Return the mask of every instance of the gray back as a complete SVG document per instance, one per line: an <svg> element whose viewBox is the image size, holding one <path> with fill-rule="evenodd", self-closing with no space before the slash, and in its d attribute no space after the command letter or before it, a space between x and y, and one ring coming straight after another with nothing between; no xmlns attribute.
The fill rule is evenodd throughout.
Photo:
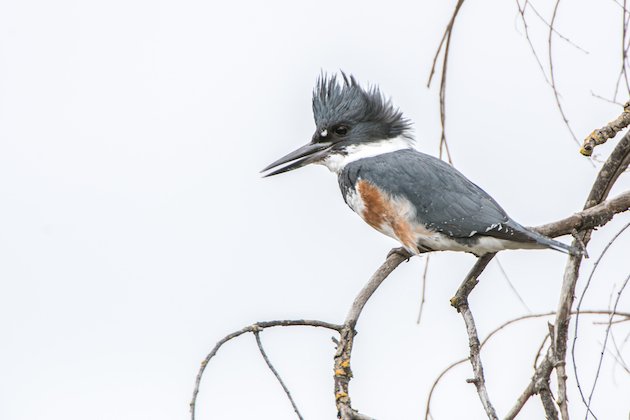
<svg viewBox="0 0 630 420"><path fill-rule="evenodd" d="M339 184L344 196L349 189L353 189L359 179L366 180L392 195L406 198L417 209L416 220L429 229L447 234L455 238L467 238L477 234L518 241L533 242L532 238L524 232L524 228L510 218L492 197L450 165L436 158L411 149L407 149L350 162L339 175Z"/></svg>

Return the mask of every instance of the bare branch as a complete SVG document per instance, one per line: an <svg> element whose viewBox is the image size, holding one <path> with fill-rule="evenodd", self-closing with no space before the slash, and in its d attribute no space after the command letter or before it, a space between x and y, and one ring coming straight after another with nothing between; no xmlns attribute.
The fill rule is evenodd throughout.
<svg viewBox="0 0 630 420"><path fill-rule="evenodd" d="M434 381L430 390L427 400L425 411L425 420L428 420L431 415L430 406L433 394L438 384L445 374L455 367L469 360L469 358L464 358L452 363L443 370ZM483 347L483 342L482 345Z"/></svg>
<svg viewBox="0 0 630 420"><path fill-rule="evenodd" d="M427 254L425 260L425 264L422 277L422 282L421 299L417 320L417 324L420 324L422 314L425 302L425 296L427 277L428 270L430 257L431 254Z"/></svg>
<svg viewBox="0 0 630 420"><path fill-rule="evenodd" d="M255 337L257 345L262 356L264 360L268 367L274 375L282 387L290 402L297 416L301 420L303 420L303 417L300 412L294 400L293 399L289 390L281 378L279 374L269 359L263 347L260 337L260 330L254 330L253 333Z"/></svg>
<svg viewBox="0 0 630 420"><path fill-rule="evenodd" d="M449 22L444 32L441 40L436 51L427 84L427 87L430 87L431 82L434 75L437 64L437 60L446 40L450 33L453 27L456 18L463 3L463 0L458 0L456 6Z"/></svg>
<svg viewBox="0 0 630 420"><path fill-rule="evenodd" d="M628 25L630 18L627 14L627 0L624 0L622 5L618 3L622 9L621 20L622 25L621 48L621 64L613 95L613 99L616 99L622 81L624 81L626 86L626 90L630 95L630 86L626 69L628 57L628 50L630 47L630 41L626 42L628 31Z"/></svg>
<svg viewBox="0 0 630 420"><path fill-rule="evenodd" d="M621 353L621 349L618 344L616 340L613 332L611 330L611 339L613 346L615 350L614 352L610 351L609 352L613 358L614 358L618 365L622 367L629 375L630 373L630 369L624 359ZM609 319L608 324L612 325L616 323L616 322ZM626 321L630 320L630 319L626 319Z"/></svg>
<svg viewBox="0 0 630 420"><path fill-rule="evenodd" d="M496 412L490 400L486 389L483 371L483 367L480 356L480 344L473 316L468 304L468 296L478 282L478 278L488 264L494 257L496 253L489 253L479 258L458 289L455 295L451 300L451 305L461 313L465 323L469 339L470 355L470 360L473 370L474 378L468 381L474 383L483 406L489 419L494 420L498 419Z"/></svg>
<svg viewBox="0 0 630 420"><path fill-rule="evenodd" d="M526 1L524 6L521 6L520 1L516 0L517 5L521 19L524 29L524 34L527 42L534 57L545 80L545 82L551 86L551 84L548 78L542 63L534 46L529 33L529 27L527 21L525 17L525 8L529 3Z"/></svg>
<svg viewBox="0 0 630 420"><path fill-rule="evenodd" d="M542 354L542 352L547 341L547 340L551 339L550 334L546 334L537 351L536 354L533 365L534 371L538 365L538 362Z"/></svg>
<svg viewBox="0 0 630 420"><path fill-rule="evenodd" d="M540 396L547 420L558 420L558 414L554 404L549 384L549 378L554 367L553 361L554 359L553 346L549 345L546 354L539 366L535 368L535 372L531 380L528 384L525 389L517 399L515 404L505 417L505 420L513 420L519 413L531 396L537 394ZM549 332L546 337L551 337L554 335L553 326L549 325ZM539 349L536 358L537 359L541 349ZM553 338L551 340L553 344Z"/></svg>
<svg viewBox="0 0 630 420"><path fill-rule="evenodd" d="M403 248L396 248L389 253L386 260L377 270L356 297L347 315L343 326L346 327L354 328L367 301L380 285L398 265L412 257L412 254Z"/></svg>
<svg viewBox="0 0 630 420"><path fill-rule="evenodd" d="M478 277L483 271L494 257L497 253L488 253L478 259L474 266L466 276L456 292L455 296L450 300L451 306L459 310L460 306L466 304L467 306L467 299L469 295L478 282Z"/></svg>
<svg viewBox="0 0 630 420"><path fill-rule="evenodd" d="M442 65L442 69L440 81L440 89L439 94L440 108L441 134L439 146L439 158L442 159L444 150L446 153L447 159L450 164L453 164L445 133L445 118L446 120L445 103L447 72L448 61L450 49L450 43L455 20L464 1L465 0L458 0L450 20L445 30L435 55L426 87L430 87L433 76L435 72L437 60L444 46L444 51Z"/></svg>
<svg viewBox="0 0 630 420"><path fill-rule="evenodd" d="M569 123L569 121L565 114L564 110L560 101L560 96L557 88L553 63L552 45L553 35L555 30L554 27L555 20L557 16L560 0L556 0L551 20L549 24L548 43L548 52L549 68L551 85L558 111L560 112L562 119L574 141L579 145L579 142Z"/></svg>
<svg viewBox="0 0 630 420"><path fill-rule="evenodd" d="M542 15L534 6L531 2L526 2L526 6L530 8L539 19L545 25L562 40L575 48L585 54L589 54L589 52L572 41L567 37L563 35L552 26Z"/></svg>
<svg viewBox="0 0 630 420"><path fill-rule="evenodd" d="M615 214L621 213L630 209L630 191L621 194L614 198L558 221L532 228L534 230L544 235L551 237L555 237L569 234L574 230L580 231L587 229L592 229L605 224L612 219Z"/></svg>
<svg viewBox="0 0 630 420"><path fill-rule="evenodd" d="M602 128L595 130L586 137L580 149L580 153L586 156L591 156L595 147L606 142L607 140L615 137L618 133L629 125L630 125L630 101L624 104L622 114Z"/></svg>
<svg viewBox="0 0 630 420"><path fill-rule="evenodd" d="M620 106L622 107L625 105L624 104L611 99L606 98L592 91L591 90L591 95L595 98L599 99L612 105Z"/></svg>
<svg viewBox="0 0 630 420"><path fill-rule="evenodd" d="M202 377L209 362L223 345L229 341L245 333L257 331L267 328L281 326L306 326L326 328L339 332L341 332L343 326L316 320L280 320L278 321L269 321L261 322L247 326L239 330L229 334L219 341L208 355L203 360L197 375L190 405L191 420L195 420L196 408L196 403Z"/></svg>
<svg viewBox="0 0 630 420"><path fill-rule="evenodd" d="M497 264L504 278L508 284L513 293L514 293L523 306L527 312L531 313L532 311L531 310L517 290L515 286L514 286L497 256L496 258L495 256L495 261Z"/></svg>
<svg viewBox="0 0 630 420"><path fill-rule="evenodd" d="M541 399L541 400L545 414L547 420L558 420L558 415L551 390L550 385L549 376L541 375L539 380L537 383L536 390Z"/></svg>
<svg viewBox="0 0 630 420"><path fill-rule="evenodd" d="M522 393L516 400L515 404L505 417L504 420L513 420L520 412L527 402L535 393L535 382L533 379L527 386L525 390Z"/></svg>
<svg viewBox="0 0 630 420"><path fill-rule="evenodd" d="M396 267L406 260L413 256L401 247L390 252L386 260L373 275L356 297L348 313L340 333L340 339L334 359L334 385L336 404L338 411L338 416L343 420L361 419L365 420L370 418L357 412L351 405L349 393L349 383L352 377L352 373L350 365L356 324L365 305L375 291Z"/></svg>

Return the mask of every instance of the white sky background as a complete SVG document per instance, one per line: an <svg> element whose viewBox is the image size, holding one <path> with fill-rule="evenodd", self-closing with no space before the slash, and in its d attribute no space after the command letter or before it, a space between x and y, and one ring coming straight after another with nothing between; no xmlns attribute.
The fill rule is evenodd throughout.
<svg viewBox="0 0 630 420"><path fill-rule="evenodd" d="M377 83L414 122L419 149L436 155L439 136L437 85L429 91L425 86L433 55L455 2L299 2L5 1L0 4L0 402L0 420L185 419L199 363L219 338L257 320L309 318L341 323L352 300L395 243L367 226L343 204L335 178L324 167L311 167L270 179L260 179L259 169L309 140L314 129L309 97L319 71L346 70L363 82ZM492 194L515 219L528 226L556 220L581 209L597 171L578 152L559 116L551 94L522 35L515 2L466 2L459 16L452 43L447 100L449 141L456 167ZM463 321L447 302L474 261L474 256L444 253L432 257L422 324L416 324L424 259L415 258L395 271L368 304L359 323L353 358L352 398L354 407L381 420L421 418L431 382L444 367L468 353ZM560 4L557 29L589 52L588 56L555 37L554 46L558 84L566 110L579 139L618 115L621 109L592 97L590 91L611 97L619 67L621 14L614 1L580 1ZM208 367L198 402L198 419L294 419L290 404L259 355L253 336L246 335L226 345ZM284 377L306 419L334 418L331 332L296 328L268 330L260 334L272 361ZM534 354L546 331L546 319L522 322L491 341L482 354L491 398L502 415L529 381ZM533 312L555 310L566 256L552 251L514 251L499 256L516 287ZM506 320L527 313L492 263L470 298L481 337ZM436 391L432 410L436 419L484 418L467 364L448 374ZM601 419L626 419L630 408L630 378L606 356L593 408ZM607 308L613 288L628 275L628 233L611 250L595 276L584 308ZM589 390L605 329L584 316L577 349L584 386ZM596 234L589 251L594 257L629 218L622 216ZM547 31L532 14L530 29L544 59ZM542 418L538 398L526 405L523 418ZM571 406L578 419L585 411L572 381ZM534 3L546 17L551 15L552 1ZM612 194L629 189L630 179L626 174ZM630 291L625 292L618 309L630 310ZM597 149L605 160L613 144ZM618 327L617 340L622 341L628 328ZM581 271L587 275L594 258Z"/></svg>

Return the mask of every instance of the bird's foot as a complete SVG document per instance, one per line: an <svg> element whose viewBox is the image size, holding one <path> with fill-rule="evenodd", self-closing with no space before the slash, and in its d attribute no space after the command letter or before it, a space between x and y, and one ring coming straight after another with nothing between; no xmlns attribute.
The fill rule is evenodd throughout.
<svg viewBox="0 0 630 420"><path fill-rule="evenodd" d="M413 256L408 250L403 247L398 247L400 248L394 248L389 251L387 255L387 258L395 254L397 254L401 256L407 260L408 261Z"/></svg>

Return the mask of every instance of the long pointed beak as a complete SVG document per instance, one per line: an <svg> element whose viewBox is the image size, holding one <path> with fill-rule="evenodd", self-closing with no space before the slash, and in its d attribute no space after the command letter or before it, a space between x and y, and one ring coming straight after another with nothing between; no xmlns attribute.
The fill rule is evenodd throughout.
<svg viewBox="0 0 630 420"><path fill-rule="evenodd" d="M284 164L288 163L287 165L262 176L267 177L290 171L304 166L317 161L324 157L331 145L331 143L309 143L286 155L267 166L260 172L262 173L278 167Z"/></svg>

